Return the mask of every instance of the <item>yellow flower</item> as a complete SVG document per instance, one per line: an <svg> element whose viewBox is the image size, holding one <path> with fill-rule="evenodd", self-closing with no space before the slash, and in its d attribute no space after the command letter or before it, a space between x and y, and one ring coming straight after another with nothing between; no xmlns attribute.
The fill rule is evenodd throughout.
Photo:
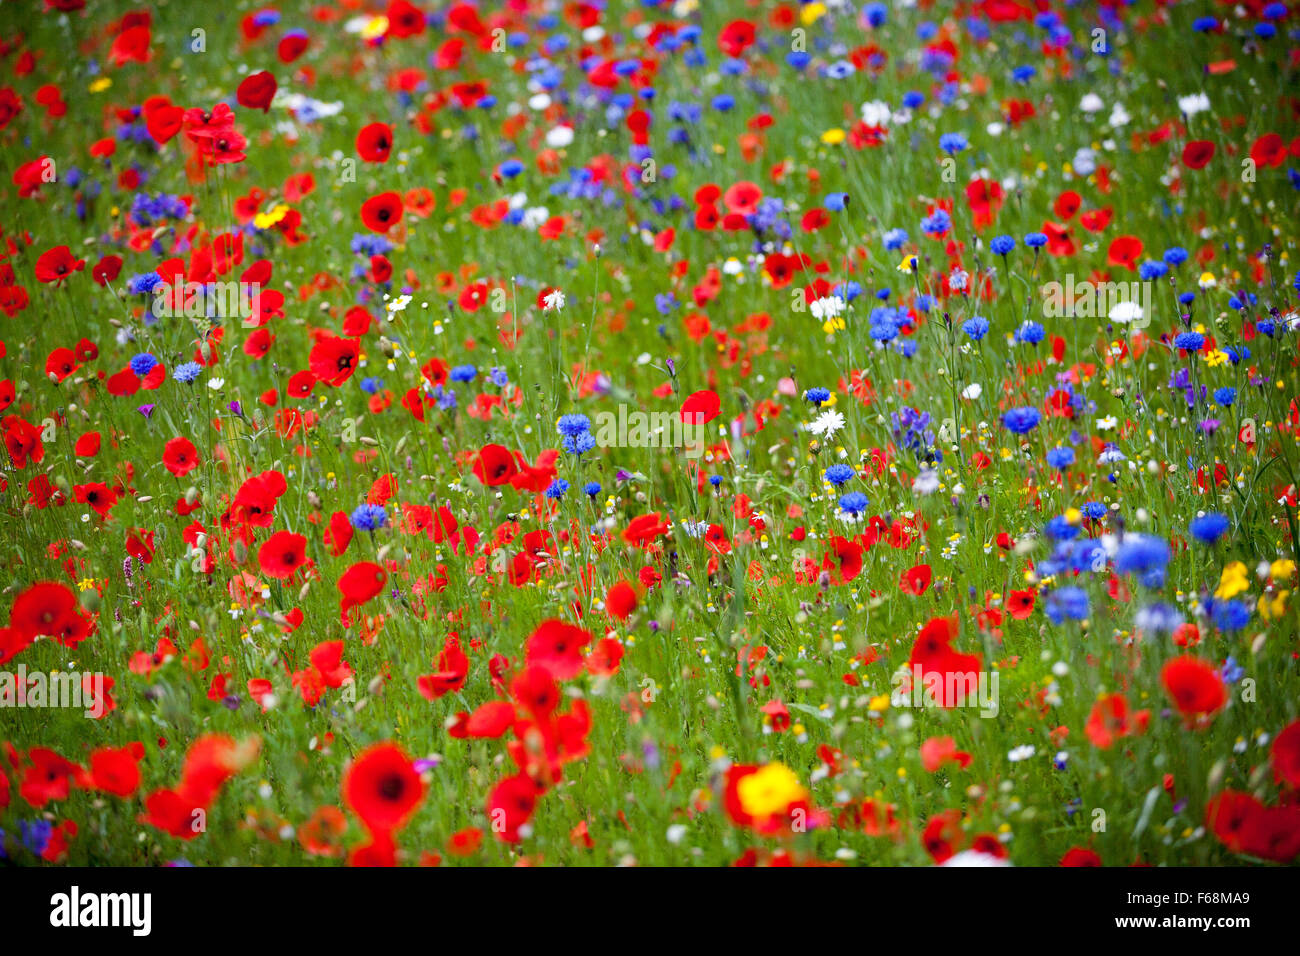
<svg viewBox="0 0 1300 956"><path fill-rule="evenodd" d="M93 94L104 91L112 86L112 78L103 76L92 81L88 87L88 91Z"/></svg>
<svg viewBox="0 0 1300 956"><path fill-rule="evenodd" d="M1266 594L1261 596L1258 602L1258 610L1261 617L1265 620L1275 620L1281 618L1285 613L1287 599L1290 591L1281 591L1272 596Z"/></svg>
<svg viewBox="0 0 1300 956"><path fill-rule="evenodd" d="M1219 350L1215 350L1206 355L1204 361L1208 367L1216 367L1225 363L1230 359L1226 352Z"/></svg>
<svg viewBox="0 0 1300 956"><path fill-rule="evenodd" d="M385 16L376 16L369 20L360 33L363 40L372 40L383 36L388 32L389 26L389 19Z"/></svg>
<svg viewBox="0 0 1300 956"><path fill-rule="evenodd" d="M1219 586L1214 593L1216 598L1226 600L1249 589L1249 582L1245 564L1239 561L1228 564L1223 570Z"/></svg>
<svg viewBox="0 0 1300 956"><path fill-rule="evenodd" d="M889 695L881 694L870 699L868 710L881 713L890 708L891 700Z"/></svg>
<svg viewBox="0 0 1300 956"><path fill-rule="evenodd" d="M822 2L807 4L802 10L800 15L801 21L804 26L809 26L825 15L827 8Z"/></svg>
<svg viewBox="0 0 1300 956"><path fill-rule="evenodd" d="M840 128L831 128L821 134L821 142L828 145L839 145L845 140L846 134L844 130Z"/></svg>
<svg viewBox="0 0 1300 956"><path fill-rule="evenodd" d="M1212 272L1205 272L1199 277L1198 284L1202 291L1217 287L1217 280Z"/></svg>
<svg viewBox="0 0 1300 956"><path fill-rule="evenodd" d="M1283 580L1288 580L1294 576L1296 572L1296 563L1291 560L1279 560L1272 563L1270 567L1270 576L1274 581Z"/></svg>
<svg viewBox="0 0 1300 956"><path fill-rule="evenodd" d="M259 213L255 216L253 222L256 229L265 230L269 229L279 222L286 216L289 211L288 205L281 203L272 208L268 213Z"/></svg>
<svg viewBox="0 0 1300 956"><path fill-rule="evenodd" d="M917 257L913 255L909 255L904 258L897 267L898 271L910 275L917 268Z"/></svg>
<svg viewBox="0 0 1300 956"><path fill-rule="evenodd" d="M756 771L743 777L737 785L737 794L745 812L756 819L763 820L785 813L790 804L806 799L807 794L793 771L777 761L765 765Z"/></svg>

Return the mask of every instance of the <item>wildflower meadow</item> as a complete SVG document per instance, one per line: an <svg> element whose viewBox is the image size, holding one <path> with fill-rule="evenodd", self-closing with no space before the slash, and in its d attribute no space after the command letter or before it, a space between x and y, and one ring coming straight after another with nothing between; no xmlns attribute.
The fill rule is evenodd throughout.
<svg viewBox="0 0 1300 956"><path fill-rule="evenodd" d="M629 0L334 0L224 3L9 0L0 9L0 861L13 866L1274 866L1300 859L1300 374L1300 19L1292 2Z"/></svg>

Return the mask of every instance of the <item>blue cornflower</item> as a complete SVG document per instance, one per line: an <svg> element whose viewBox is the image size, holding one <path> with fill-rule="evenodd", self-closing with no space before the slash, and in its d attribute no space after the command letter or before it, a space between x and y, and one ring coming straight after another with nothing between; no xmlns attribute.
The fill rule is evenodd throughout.
<svg viewBox="0 0 1300 956"><path fill-rule="evenodd" d="M1242 668L1233 656L1229 655L1226 659L1223 667L1220 672L1220 676L1224 683L1229 685L1237 683L1245 674L1244 668Z"/></svg>
<svg viewBox="0 0 1300 956"><path fill-rule="evenodd" d="M1037 426L1041 419L1041 414L1037 408L1026 406L1011 409L1004 413L1001 419L1003 426L1015 434L1023 434L1027 433Z"/></svg>
<svg viewBox="0 0 1300 956"><path fill-rule="evenodd" d="M830 398L830 391L823 387L813 387L805 390L803 395L804 399L818 408Z"/></svg>
<svg viewBox="0 0 1300 956"><path fill-rule="evenodd" d="M920 224L922 232L933 237L941 237L951 229L951 218L945 209L938 209L931 215L923 219Z"/></svg>
<svg viewBox="0 0 1300 956"><path fill-rule="evenodd" d="M156 357L149 353L141 353L134 356L130 361L130 368L137 376L142 378L147 376L159 363Z"/></svg>
<svg viewBox="0 0 1300 956"><path fill-rule="evenodd" d="M1037 232L1026 234L1024 240L1026 245L1031 248L1037 249L1047 244L1048 238L1045 233Z"/></svg>
<svg viewBox="0 0 1300 956"><path fill-rule="evenodd" d="M1214 395L1215 403L1223 407L1229 407L1233 405L1236 399L1237 393L1236 389L1231 387L1223 387L1215 390Z"/></svg>
<svg viewBox="0 0 1300 956"><path fill-rule="evenodd" d="M386 510L380 506L372 504L363 504L354 509L350 516L350 522L355 529L372 532L387 525L388 518Z"/></svg>
<svg viewBox="0 0 1300 956"><path fill-rule="evenodd" d="M851 492L840 497L839 501L839 505L842 511L855 516L866 509L869 503L867 497L863 494L859 492Z"/></svg>
<svg viewBox="0 0 1300 956"><path fill-rule="evenodd" d="M132 294L151 293L155 287L163 282L162 278L155 272L150 272L131 277L127 282L127 291Z"/></svg>
<svg viewBox="0 0 1300 956"><path fill-rule="evenodd" d="M37 820L29 822L24 820L19 822L20 836L23 845L34 854L38 856L44 853L53 832L53 824L47 820Z"/></svg>
<svg viewBox="0 0 1300 956"><path fill-rule="evenodd" d="M1070 541L1079 535L1080 531L1078 526L1069 522L1065 515L1059 515L1052 518L1046 525L1044 530L1047 537L1057 541Z"/></svg>
<svg viewBox="0 0 1300 956"><path fill-rule="evenodd" d="M1045 613L1054 624L1059 625L1066 620L1082 620L1088 618L1090 607L1088 594L1079 587L1068 586L1054 590L1047 595L1044 608Z"/></svg>
<svg viewBox="0 0 1300 956"><path fill-rule="evenodd" d="M1243 602L1235 599L1223 600L1215 600L1211 600L1210 616L1214 624L1220 631L1229 632L1238 631L1246 627L1250 620L1251 614L1250 607Z"/></svg>
<svg viewBox="0 0 1300 956"><path fill-rule="evenodd" d="M1198 541L1205 544L1212 544L1220 538L1227 530L1229 526L1228 518L1218 513L1210 512L1192 520L1189 525L1189 533Z"/></svg>
<svg viewBox="0 0 1300 956"><path fill-rule="evenodd" d="M1189 257L1189 253L1185 248L1179 247L1172 247L1165 251L1162 257L1163 261L1171 267L1175 267L1187 261Z"/></svg>
<svg viewBox="0 0 1300 956"><path fill-rule="evenodd" d="M1047 463L1053 468L1059 470L1064 470L1071 466L1075 461L1075 453L1073 449L1065 446L1059 446L1048 450L1046 457Z"/></svg>
<svg viewBox="0 0 1300 956"><path fill-rule="evenodd" d="M557 430L560 435L572 438L590 431L590 419L585 414L577 413L570 413L560 417L557 423Z"/></svg>
<svg viewBox="0 0 1300 956"><path fill-rule="evenodd" d="M849 194L842 192L830 193L826 198L825 206L830 211L842 211L849 203Z"/></svg>
<svg viewBox="0 0 1300 956"><path fill-rule="evenodd" d="M954 155L968 148L968 142L965 136L959 133L946 133L941 136L939 141L940 149L950 155Z"/></svg>
<svg viewBox="0 0 1300 956"><path fill-rule="evenodd" d="M1036 344L1042 341L1045 336L1045 329L1041 324L1030 321L1025 321L1016 331L1014 337L1016 342L1022 344Z"/></svg>
<svg viewBox="0 0 1300 956"><path fill-rule="evenodd" d="M989 330L990 326L989 320L981 316L973 316L962 324L962 330L974 341L979 341L983 339Z"/></svg>
<svg viewBox="0 0 1300 956"><path fill-rule="evenodd" d="M1105 517L1108 511L1107 507L1104 503L1096 501L1090 501L1085 503L1079 508L1084 517L1094 520L1099 520Z"/></svg>
<svg viewBox="0 0 1300 956"><path fill-rule="evenodd" d="M828 467L824 473L824 480L838 487L852 479L855 473L852 467L843 463L835 463Z"/></svg>
<svg viewBox="0 0 1300 956"><path fill-rule="evenodd" d="M509 383L508 375L504 369L500 367L493 367L489 373L489 379L494 386L501 388L506 387Z"/></svg>
<svg viewBox="0 0 1300 956"><path fill-rule="evenodd" d="M1166 275L1168 271L1167 264L1161 261L1149 260L1142 263L1139 268L1139 278L1143 281L1151 281L1156 280Z"/></svg>
<svg viewBox="0 0 1300 956"><path fill-rule="evenodd" d="M1139 534L1127 534L1122 541L1115 559L1115 568L1118 573L1127 574L1137 574L1140 582L1147 587L1158 588L1163 586L1166 568L1171 554L1169 543L1162 538L1151 535Z"/></svg>
<svg viewBox="0 0 1300 956"><path fill-rule="evenodd" d="M448 378L452 381L469 383L476 377L477 373L476 367L472 365L461 365L451 369L448 374Z"/></svg>
<svg viewBox="0 0 1300 956"><path fill-rule="evenodd" d="M568 490L570 486L568 481L560 478L555 478L545 491L545 497L556 500L561 499Z"/></svg>
<svg viewBox="0 0 1300 956"><path fill-rule="evenodd" d="M600 494L602 490L602 486L598 482L592 481L584 485L583 490L584 493L594 500L596 496Z"/></svg>
<svg viewBox="0 0 1300 956"><path fill-rule="evenodd" d="M990 246L991 250L996 254L1005 257L1015 246L1016 242L1014 238L1008 235L1000 235L991 239Z"/></svg>
<svg viewBox="0 0 1300 956"><path fill-rule="evenodd" d="M175 368L173 374L175 380L185 384L191 383L198 378L202 370L202 366L195 362L192 361L183 363Z"/></svg>
<svg viewBox="0 0 1300 956"><path fill-rule="evenodd" d="M1199 351L1203 345L1204 341L1204 334L1197 332L1184 332L1175 337L1174 344L1178 349L1193 352Z"/></svg>
<svg viewBox="0 0 1300 956"><path fill-rule="evenodd" d="M900 228L895 228L884 233L882 238L884 247L887 251L894 251L900 248L907 242L909 237L907 232Z"/></svg>
<svg viewBox="0 0 1300 956"><path fill-rule="evenodd" d="M360 387L363 392L372 395L376 394L383 389L383 380L375 377L365 377L360 383Z"/></svg>
<svg viewBox="0 0 1300 956"><path fill-rule="evenodd" d="M582 432L576 435L563 437L561 443L563 450L570 454L577 456L591 450L596 447L596 438L589 432Z"/></svg>

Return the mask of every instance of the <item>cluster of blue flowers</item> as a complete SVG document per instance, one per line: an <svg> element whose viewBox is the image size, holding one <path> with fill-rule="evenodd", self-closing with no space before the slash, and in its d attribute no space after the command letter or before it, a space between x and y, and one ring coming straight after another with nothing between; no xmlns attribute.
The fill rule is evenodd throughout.
<svg viewBox="0 0 1300 956"><path fill-rule="evenodd" d="M560 417L557 423L557 431L561 437L561 446L567 453L578 456L596 447L596 441L590 430L590 420L586 415L578 413L571 413Z"/></svg>

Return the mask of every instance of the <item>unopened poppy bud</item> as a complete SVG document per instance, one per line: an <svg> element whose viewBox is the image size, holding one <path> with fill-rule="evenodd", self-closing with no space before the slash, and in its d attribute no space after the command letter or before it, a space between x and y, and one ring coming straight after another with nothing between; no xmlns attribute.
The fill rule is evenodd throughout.
<svg viewBox="0 0 1300 956"><path fill-rule="evenodd" d="M247 559L247 549L242 541L237 540L234 544L233 549L234 563L237 565L243 565Z"/></svg>
<svg viewBox="0 0 1300 956"><path fill-rule="evenodd" d="M200 493L198 488L194 486L190 486L185 493L184 499L187 506L193 506L198 499Z"/></svg>

